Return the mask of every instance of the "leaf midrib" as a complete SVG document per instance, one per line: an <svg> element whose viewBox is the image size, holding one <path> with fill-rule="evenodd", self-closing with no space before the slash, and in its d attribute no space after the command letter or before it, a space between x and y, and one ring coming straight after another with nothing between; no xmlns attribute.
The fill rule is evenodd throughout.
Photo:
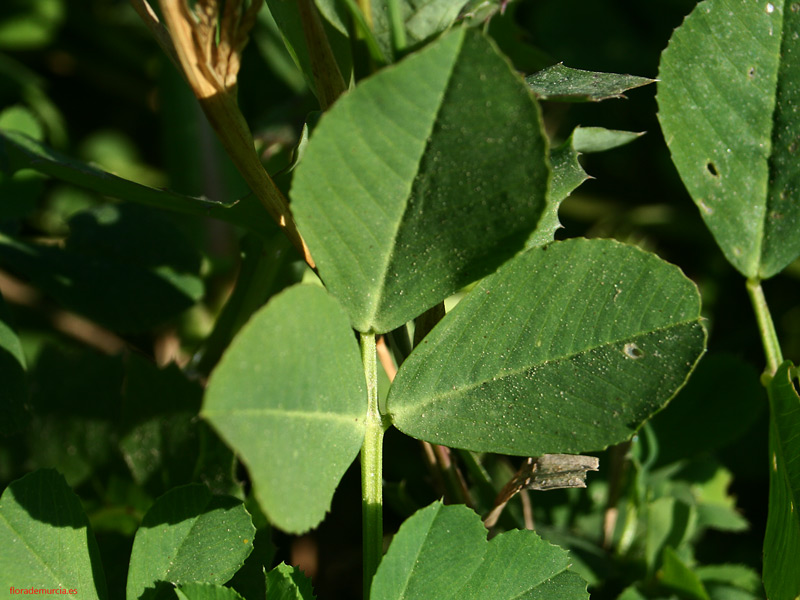
<svg viewBox="0 0 800 600"><path fill-rule="evenodd" d="M431 134L438 120L439 115L442 111L456 65L462 52L465 38L465 31L460 31L461 38L458 44L458 49L454 54L455 58L450 65L449 72L445 80L436 109L430 121L429 127L425 136L426 140L417 162L413 177L409 177L404 203L405 204L401 218L397 222L391 237L391 242L385 255L385 259L381 269L382 276L375 294L370 295L371 300L367 320L372 330L376 324L376 317L380 311L380 307L384 298L388 281L388 274L397 246L397 242L401 228L406 223L406 216L409 210L411 193L422 163L422 159L426 156L432 140Z"/></svg>
<svg viewBox="0 0 800 600"><path fill-rule="evenodd" d="M589 347L551 359L529 364L521 368L510 371L492 378L469 383L454 390L448 390L439 394L433 393L427 399L413 405L413 410L418 411L436 402L440 402L463 394L479 387L487 383L501 381L524 374L538 367L552 363L558 363L568 361L577 356L632 340L645 335L667 331L688 325L699 324L699 317L683 321L679 321L664 327L653 329L645 332L641 332L594 346ZM390 414L395 415L399 411L389 410Z"/></svg>

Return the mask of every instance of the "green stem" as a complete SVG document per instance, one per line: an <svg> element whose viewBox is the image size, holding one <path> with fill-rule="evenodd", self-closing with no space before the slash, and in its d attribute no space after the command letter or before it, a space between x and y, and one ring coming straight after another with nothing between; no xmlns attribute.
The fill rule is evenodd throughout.
<svg viewBox="0 0 800 600"><path fill-rule="evenodd" d="M346 89L346 85L335 58L325 31L322 21L312 0L298 0L298 8L311 63L313 76L318 98L323 111L327 110Z"/></svg>
<svg viewBox="0 0 800 600"><path fill-rule="evenodd" d="M275 235L271 241L265 243L260 237L254 234L248 234L241 242L243 258L236 284L203 348L193 359L193 370L203 375L208 376L233 338L250 317L276 290L277 286L283 280L281 276L291 259L289 242L283 235Z"/></svg>
<svg viewBox="0 0 800 600"><path fill-rule="evenodd" d="M354 19L358 32L362 37L366 45L372 59L379 65L385 65L389 62L378 44L373 32L371 24L371 16L368 21L366 15L372 12L365 12L363 2L360 7L356 0L344 0L346 6ZM366 5L366 11L371 11L369 1L367 0Z"/></svg>
<svg viewBox="0 0 800 600"><path fill-rule="evenodd" d="M369 598L371 583L382 557L383 545L382 501L382 462L383 436L386 428L378 406L376 343L375 334L362 334L360 338L362 359L367 387L368 402L365 437L361 451L362 491L363 559L363 577L364 599Z"/></svg>
<svg viewBox="0 0 800 600"><path fill-rule="evenodd" d="M400 4L399 0L387 0L388 15L390 20L391 38L395 56L398 56L401 51L405 49L407 42Z"/></svg>
<svg viewBox="0 0 800 600"><path fill-rule="evenodd" d="M776 332L764 294L761 284L761 280L757 279L748 279L746 285L753 306L761 336L767 362L767 373L770 377L774 375L780 365L783 361L782 353Z"/></svg>

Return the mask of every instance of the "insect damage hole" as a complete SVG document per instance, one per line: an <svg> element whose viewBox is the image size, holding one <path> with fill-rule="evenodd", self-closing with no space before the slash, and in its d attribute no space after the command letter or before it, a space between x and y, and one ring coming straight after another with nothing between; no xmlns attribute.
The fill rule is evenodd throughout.
<svg viewBox="0 0 800 600"><path fill-rule="evenodd" d="M706 166L706 167L708 171L712 176L717 177L719 176L719 173L714 163L709 161Z"/></svg>
<svg viewBox="0 0 800 600"><path fill-rule="evenodd" d="M627 358L638 359L644 356L644 352L634 343L626 343L623 348L623 352Z"/></svg>

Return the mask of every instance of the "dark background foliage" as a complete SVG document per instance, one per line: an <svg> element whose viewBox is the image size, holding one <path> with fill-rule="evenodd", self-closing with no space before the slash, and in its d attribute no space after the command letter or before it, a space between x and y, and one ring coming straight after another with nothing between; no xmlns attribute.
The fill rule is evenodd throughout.
<svg viewBox="0 0 800 600"><path fill-rule="evenodd" d="M58 467L82 499L99 539L112 597L122 597L133 531L154 499L175 485L200 480L217 492L247 495L247 476L224 445L196 416L201 396L200 381L188 379L172 362L186 365L209 331L234 282L239 261L239 232L224 224L145 210L135 211L52 180L30 176L0 179L0 235L71 250L90 266L106 260L121 280L85 280L82 295L59 294L21 268L20 250L0 243L0 289L27 356L29 400L24 413L14 414L22 429L0 439L0 486L38 467ZM722 465L733 475L729 491L749 526L744 532L709 528L690 539L693 557L701 564L744 563L759 572L768 487L765 396L756 382L763 365L761 346L741 277L725 262L673 168L656 120L655 85L628 92L628 99L592 104L547 103L545 121L553 140L563 140L577 124L647 132L640 140L613 151L583 157L584 167L593 177L562 205L560 237L612 237L641 246L680 266L701 290L709 333L709 355L688 389L652 423L659 450L653 469L674 466L670 482L704 482ZM154 43L127 2L108 0L5 0L0 7L0 108L25 107L33 116L45 142L63 152L151 186L230 201L247 191L220 149L187 87ZM490 31L524 74L559 61L574 68L657 77L659 54L694 3L690 0L523 0L496 18ZM272 173L284 167L315 100L292 67L276 31L263 20L245 54L238 97ZM649 566L634 552L619 557L599 543L599 514L609 471L590 475L597 492L558 491L532 494L535 521L542 534L566 546L597 576L590 589L596 598L614 598L630 583L647 579ZM300 562L314 577L319 598L358 597L360 585L360 499L357 465L349 471L335 497L332 514L317 531L298 539L272 532L278 560ZM392 430L386 439L387 531L394 531L412 511L439 497L416 442ZM799 270L796 264L765 285L786 356L797 357L800 346ZM152 297L149 280L154 270L181 278L184 295L171 301ZM137 280L125 304L102 308L101 288ZM303 270L294 258L277 279L276 288L299 279ZM269 563L272 548L262 522L260 557ZM512 473L505 459L487 460L500 475ZM630 451L646 457L653 447L638 439ZM53 267L44 251L36 268ZM147 306L148 321L135 318L141 306ZM602 454L601 465L614 462L611 453Z"/></svg>

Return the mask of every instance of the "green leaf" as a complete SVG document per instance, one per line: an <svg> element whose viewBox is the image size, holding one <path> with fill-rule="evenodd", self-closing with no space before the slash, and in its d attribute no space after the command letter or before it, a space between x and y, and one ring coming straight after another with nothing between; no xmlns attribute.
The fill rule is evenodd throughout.
<svg viewBox="0 0 800 600"><path fill-rule="evenodd" d="M100 468L112 461L116 451L116 424L124 373L121 356L107 356L84 347L66 348L48 344L39 353L29 370L30 405L32 417L30 430L37 434L28 436L28 459L34 467L55 467L71 486L76 487L87 480Z"/></svg>
<svg viewBox="0 0 800 600"><path fill-rule="evenodd" d="M560 63L526 77L525 81L540 99L564 102L597 102L608 99L619 98L624 98L623 92L652 83L656 80L642 77L609 73L593 72L570 68Z"/></svg>
<svg viewBox="0 0 800 600"><path fill-rule="evenodd" d="M689 600L711 600L700 579L689 567L685 565L675 551L670 547L665 547L663 554L663 565L659 575L659 579L661 584L673 590L679 594L681 598L686 598Z"/></svg>
<svg viewBox="0 0 800 600"><path fill-rule="evenodd" d="M470 600L489 598L500 600L519 598L565 600L587 599L586 584L580 577L568 571L569 557L565 551L544 541L531 531L511 531L486 541L487 532L477 514L462 505L447 506L437 502L415 513L403 524L393 540L373 580L371 600L413 599Z"/></svg>
<svg viewBox="0 0 800 600"><path fill-rule="evenodd" d="M356 330L386 332L410 320L465 285L490 273L520 249L539 221L545 208L548 181L547 148L538 107L523 83L485 37L472 30L458 29L360 84L323 116L294 175L292 209L328 289L342 302Z"/></svg>
<svg viewBox="0 0 800 600"><path fill-rule="evenodd" d="M696 287L679 269L642 250L609 240L574 239L526 251L475 287L437 326L402 364L386 403L395 425L407 434L431 442L467 449L527 456L594 451L630 438L643 421L664 405L683 384L704 349L705 332L700 322L700 302Z"/></svg>
<svg viewBox="0 0 800 600"><path fill-rule="evenodd" d="M281 563L266 574L266 600L313 600L317 597L314 594L311 581L298 567L293 567L289 566L284 563Z"/></svg>
<svg viewBox="0 0 800 600"><path fill-rule="evenodd" d="M271 235L275 228L267 212L252 195L229 203L213 201L206 198L185 196L171 191L153 189L121 178L65 156L46 146L16 131L0 131L0 167L5 174L10 175L21 169L29 168L75 185L83 187L104 195L144 205L179 213L220 219L266 236Z"/></svg>
<svg viewBox="0 0 800 600"><path fill-rule="evenodd" d="M187 583L179 587L175 590L177 597L181 600L243 600L242 596L232 589L221 585L216 585L201 583Z"/></svg>
<svg viewBox="0 0 800 600"><path fill-rule="evenodd" d="M642 135L634 132L611 130L599 127L576 127L568 139L556 148L551 149L550 158L552 169L552 177L549 190L547 207L534 233L525 246L529 248L543 245L553 241L555 231L561 227L558 215L558 210L562 201L568 197L574 190L590 177L584 170L578 159L582 153L601 152L629 143Z"/></svg>
<svg viewBox="0 0 800 600"><path fill-rule="evenodd" d="M157 212L136 205L102 205L93 210L79 213L70 220L71 233L64 247L27 242L0 234L0 262L10 270L28 278L65 307L117 331L138 332L147 331L184 311L202 297L204 290L199 274L201 263L200 256L177 227ZM145 235L148 243L141 243Z"/></svg>
<svg viewBox="0 0 800 600"><path fill-rule="evenodd" d="M780 366L768 386L771 411L770 438L770 482L769 505L763 556L763 581L768 597L775 600L793 599L800 595L800 572L797 568L797 558L800 554L800 457L800 397L795 386L796 378L791 362L787 361Z"/></svg>
<svg viewBox="0 0 800 600"><path fill-rule="evenodd" d="M407 45L411 47L418 46L426 40L450 27L457 18L462 7L466 4L466 0L398 0L400 16L407 40ZM390 57L394 55L389 14L389 0L375 0L371 3L373 22L373 30L377 41L385 56Z"/></svg>
<svg viewBox="0 0 800 600"><path fill-rule="evenodd" d="M346 316L333 298L319 286L297 285L276 296L250 320L238 335L212 375L207 390L202 414L241 457L249 471L260 506L277 527L290 532L302 532L317 525L324 517L339 481L358 453L365 434L366 391L359 350Z"/></svg>
<svg viewBox="0 0 800 600"><path fill-rule="evenodd" d="M9 586L20 589L36 588L74 590L72 595L93 600L107 598L106 584L96 543L88 520L77 497L67 485L63 477L53 470L47 469L34 472L10 484L0 497L0 578L6 591Z"/></svg>
<svg viewBox="0 0 800 600"><path fill-rule="evenodd" d="M252 550L255 528L242 502L229 496L213 496L204 485L193 484L173 489L158 499L145 516L134 540L129 569L126 594L127 600L147 600L157 597L157 588L161 583L180 584L193 582L215 584L226 583L241 566Z"/></svg>
<svg viewBox="0 0 800 600"><path fill-rule="evenodd" d="M797 163L800 144L800 68L800 17L797 4L776 0L769 2L731 2L727 0L708 0L699 4L675 32L661 59L658 92L659 120L674 163L702 216L728 260L745 276L767 278L779 272L800 254L800 170Z"/></svg>
<svg viewBox="0 0 800 600"><path fill-rule="evenodd" d="M297 2L290 0L266 0L269 10L282 36L285 46L312 92L317 93L311 58L303 29L303 24ZM337 64L345 82L349 81L352 68L352 55L346 28L338 27L338 23L323 19L322 23ZM259 20L263 22L266 16L263 9L259 15Z"/></svg>
<svg viewBox="0 0 800 600"><path fill-rule="evenodd" d="M26 363L21 344L16 334L9 324L10 320L2 295L0 295L0 372L2 376L2 385L0 385L0 432L6 435L19 431L25 421L24 404L27 394L26 375Z"/></svg>
<svg viewBox="0 0 800 600"><path fill-rule="evenodd" d="M658 464L667 464L727 446L742 436L751 428L767 405L756 400L765 396L758 380L758 374L752 365L735 356L722 354L709 354L703 358L687 384L667 407L653 418L651 424L658 439Z"/></svg>
<svg viewBox="0 0 800 600"><path fill-rule="evenodd" d="M641 132L636 132L613 130L600 127L576 127L572 135L573 143L575 150L581 153L588 153L601 152L616 148L629 143L637 139L644 134Z"/></svg>

